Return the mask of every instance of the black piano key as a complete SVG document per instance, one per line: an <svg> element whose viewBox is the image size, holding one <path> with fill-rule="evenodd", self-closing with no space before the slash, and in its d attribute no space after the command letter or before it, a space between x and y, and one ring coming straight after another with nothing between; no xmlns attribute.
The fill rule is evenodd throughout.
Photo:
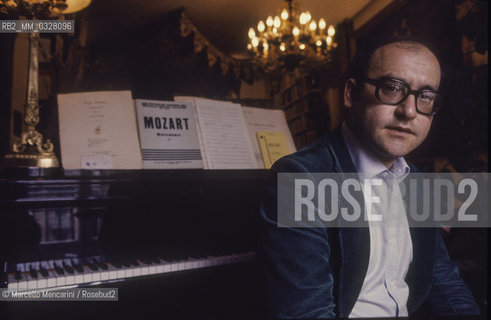
<svg viewBox="0 0 491 320"><path fill-rule="evenodd" d="M130 261L126 261L126 260L122 262L122 265L125 267L130 268L131 266L131 262Z"/></svg>
<svg viewBox="0 0 491 320"><path fill-rule="evenodd" d="M88 259L87 264L87 266L93 271L97 271L100 269L96 266L98 265L94 262L96 261L89 261Z"/></svg>
<svg viewBox="0 0 491 320"><path fill-rule="evenodd" d="M32 264L29 268L29 272L32 278L37 279L38 277L37 272L32 266Z"/></svg>
<svg viewBox="0 0 491 320"><path fill-rule="evenodd" d="M97 261L97 266L101 269L103 270L107 270L108 268L107 264L106 263Z"/></svg>
<svg viewBox="0 0 491 320"><path fill-rule="evenodd" d="M74 274L74 269L64 261L63 262L63 266L66 271L70 274Z"/></svg>
<svg viewBox="0 0 491 320"><path fill-rule="evenodd" d="M55 272L59 275L64 275L64 271L61 266L56 263L54 263Z"/></svg>
<svg viewBox="0 0 491 320"><path fill-rule="evenodd" d="M81 265L74 262L76 261L72 260L71 263L72 261L72 265L75 270L79 273L84 273L83 269Z"/></svg>
<svg viewBox="0 0 491 320"><path fill-rule="evenodd" d="M112 262L111 260L111 264L117 268L120 269L118 268L122 268L122 264L118 261L117 260L113 260Z"/></svg>
<svg viewBox="0 0 491 320"><path fill-rule="evenodd" d="M40 270L39 270L42 276L46 278L49 276L47 275L49 275L47 270L42 266L40 266Z"/></svg>
<svg viewBox="0 0 491 320"><path fill-rule="evenodd" d="M94 263L99 269L106 270L108 269L108 267L106 263L102 261L100 257L98 259L94 258L92 259L92 263Z"/></svg>
<svg viewBox="0 0 491 320"><path fill-rule="evenodd" d="M130 263L131 265L136 267L140 265L138 261L134 260L133 259Z"/></svg>
<svg viewBox="0 0 491 320"><path fill-rule="evenodd" d="M0 287L2 287L6 285L7 285L8 281L8 276L6 272L2 270L0 270Z"/></svg>
<svg viewBox="0 0 491 320"><path fill-rule="evenodd" d="M15 279L19 281L20 280L22 279L22 276L20 271L18 270L16 270L15 273Z"/></svg>

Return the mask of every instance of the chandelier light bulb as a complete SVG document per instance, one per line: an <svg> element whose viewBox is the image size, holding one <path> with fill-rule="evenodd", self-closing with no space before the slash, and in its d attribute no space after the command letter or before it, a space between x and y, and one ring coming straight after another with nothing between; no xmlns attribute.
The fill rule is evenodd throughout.
<svg viewBox="0 0 491 320"><path fill-rule="evenodd" d="M252 41L251 40L253 46L256 47L259 45L259 39L257 38L253 38Z"/></svg>
<svg viewBox="0 0 491 320"><path fill-rule="evenodd" d="M332 37L331 36L327 36L326 38L326 42L328 46L331 46L332 44Z"/></svg>
<svg viewBox="0 0 491 320"><path fill-rule="evenodd" d="M280 50L283 51L287 50L286 49L285 45L282 43L280 46Z"/></svg>
<svg viewBox="0 0 491 320"><path fill-rule="evenodd" d="M263 20L259 21L257 28L259 32L264 32L265 28L265 25L263 21L261 21Z"/></svg>
<svg viewBox="0 0 491 320"><path fill-rule="evenodd" d="M277 34L277 28L273 28L273 33L276 34Z"/></svg>
<svg viewBox="0 0 491 320"><path fill-rule="evenodd" d="M335 28L331 25L330 25L327 32L330 37L333 37L335 34Z"/></svg>
<svg viewBox="0 0 491 320"><path fill-rule="evenodd" d="M322 41L321 40L317 40L316 42L316 46L320 47L322 45Z"/></svg>
<svg viewBox="0 0 491 320"><path fill-rule="evenodd" d="M283 9L281 13L281 19L283 20L287 20L289 15L288 14L287 10L285 9Z"/></svg>
<svg viewBox="0 0 491 320"><path fill-rule="evenodd" d="M320 30L324 30L326 27L326 23L324 19L322 17L319 21L318 25Z"/></svg>
<svg viewBox="0 0 491 320"><path fill-rule="evenodd" d="M281 21L279 17L277 16L275 16L274 20L274 24L273 24L275 28L279 28L281 25Z"/></svg>
<svg viewBox="0 0 491 320"><path fill-rule="evenodd" d="M267 52L269 48L269 46L267 42L265 41L264 40L263 45L264 51Z"/></svg>
<svg viewBox="0 0 491 320"><path fill-rule="evenodd" d="M266 24L268 27L272 27L274 23L272 16L268 16L266 22Z"/></svg>
<svg viewBox="0 0 491 320"><path fill-rule="evenodd" d="M250 39L253 39L255 36L255 32L253 28L250 28L248 32L248 35Z"/></svg>
<svg viewBox="0 0 491 320"><path fill-rule="evenodd" d="M300 14L299 21L301 25L305 25L308 22L306 13L304 12L303 12Z"/></svg>
<svg viewBox="0 0 491 320"><path fill-rule="evenodd" d="M250 50L252 50L252 44L250 43L247 44L247 49Z"/></svg>
<svg viewBox="0 0 491 320"><path fill-rule="evenodd" d="M305 12L307 21L308 23L311 19L312 18L310 12L308 11L306 11L306 14Z"/></svg>
<svg viewBox="0 0 491 320"><path fill-rule="evenodd" d="M296 26L295 26L292 31L292 32L295 37L298 37L300 33L300 31L298 27Z"/></svg>
<svg viewBox="0 0 491 320"><path fill-rule="evenodd" d="M305 44L300 44L299 47L302 51L303 50L305 49Z"/></svg>
<svg viewBox="0 0 491 320"><path fill-rule="evenodd" d="M315 31L317 27L316 22L314 21L312 21L309 26L309 27L311 31Z"/></svg>

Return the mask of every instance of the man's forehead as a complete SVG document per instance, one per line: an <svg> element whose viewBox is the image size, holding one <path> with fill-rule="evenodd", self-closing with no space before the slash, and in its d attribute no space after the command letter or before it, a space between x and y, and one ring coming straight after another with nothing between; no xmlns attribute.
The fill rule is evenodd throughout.
<svg viewBox="0 0 491 320"><path fill-rule="evenodd" d="M419 43L415 42L408 42L397 42L388 44L380 47L376 49L372 57L369 62L369 67L372 67L374 63L381 64L379 63L389 62L394 59L387 60L387 58L395 58L394 55L425 56L429 59L433 60L434 63L439 66L439 62L435 55L433 54L431 50Z"/></svg>
<svg viewBox="0 0 491 320"><path fill-rule="evenodd" d="M376 50L370 60L367 70L369 74L374 73L388 73L386 75L391 74L398 70L406 72L411 72L418 71L418 73L435 73L436 81L440 82L440 65L438 60L431 50L419 43L415 42L395 42L381 47ZM404 81L409 79L400 79ZM381 74L376 74L380 76Z"/></svg>

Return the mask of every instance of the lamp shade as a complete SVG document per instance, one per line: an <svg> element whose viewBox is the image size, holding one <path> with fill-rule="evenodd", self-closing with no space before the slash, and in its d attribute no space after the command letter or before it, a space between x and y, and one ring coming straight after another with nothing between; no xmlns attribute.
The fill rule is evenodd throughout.
<svg viewBox="0 0 491 320"><path fill-rule="evenodd" d="M91 0L66 0L67 8L62 11L63 14L68 14L77 12L82 10L86 8L91 2Z"/></svg>

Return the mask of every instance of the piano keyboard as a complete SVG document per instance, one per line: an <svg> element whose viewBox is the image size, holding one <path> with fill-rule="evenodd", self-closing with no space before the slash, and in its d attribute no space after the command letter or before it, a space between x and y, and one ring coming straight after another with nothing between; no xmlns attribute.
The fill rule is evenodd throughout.
<svg viewBox="0 0 491 320"><path fill-rule="evenodd" d="M20 263L16 265L16 271L8 274L8 284L7 288L21 290L61 288L83 286L94 286L106 283L126 280L132 278L149 276L210 267L219 265L232 264L252 260L256 257L254 251L245 253L216 256L208 256L200 258L190 258L174 261L167 261L159 258L145 259L139 259L121 262L109 261L99 256L81 259L76 258L51 260L38 262Z"/></svg>

